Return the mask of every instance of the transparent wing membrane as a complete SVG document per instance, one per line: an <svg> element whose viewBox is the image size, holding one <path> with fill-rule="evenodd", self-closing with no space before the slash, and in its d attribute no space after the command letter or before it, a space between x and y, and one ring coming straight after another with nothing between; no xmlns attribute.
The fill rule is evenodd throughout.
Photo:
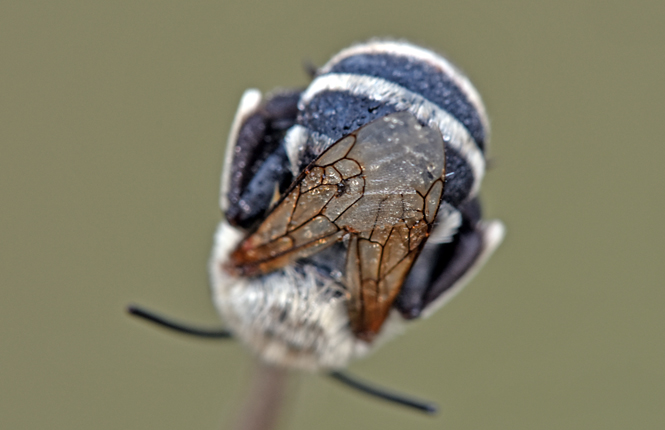
<svg viewBox="0 0 665 430"><path fill-rule="evenodd" d="M445 172L444 145L440 132L436 129L420 125L415 117L407 112L398 112L371 122L330 146L304 171L271 210L263 222L233 252L226 270L241 276L253 276L270 272L317 253L343 239L348 242L344 282L349 295L349 315L354 333L363 340L370 341L379 331L408 273L430 232L442 196Z"/></svg>

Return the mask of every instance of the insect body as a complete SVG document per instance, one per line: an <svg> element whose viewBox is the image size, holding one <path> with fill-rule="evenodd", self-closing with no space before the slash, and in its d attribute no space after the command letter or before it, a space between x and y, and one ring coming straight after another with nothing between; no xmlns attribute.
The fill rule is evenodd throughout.
<svg viewBox="0 0 665 430"><path fill-rule="evenodd" d="M309 369L336 369L363 355L391 331L389 327L400 320L412 319L431 312L460 288L503 239L503 227L499 221L482 221L477 195L485 165L484 154L489 127L482 101L468 79L442 57L405 42L373 41L343 50L319 70L307 90L279 91L263 99L256 89L245 92L230 134L222 183L221 206L225 216L217 231L211 264L213 300L232 332L268 362Z"/></svg>

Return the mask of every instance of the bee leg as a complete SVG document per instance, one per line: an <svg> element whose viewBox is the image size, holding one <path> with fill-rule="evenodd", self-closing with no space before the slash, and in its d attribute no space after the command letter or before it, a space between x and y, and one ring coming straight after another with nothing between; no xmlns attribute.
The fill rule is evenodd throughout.
<svg viewBox="0 0 665 430"><path fill-rule="evenodd" d="M414 269L405 283L394 305L407 320L419 317L426 308L433 302L446 296L450 298L450 293L456 292L462 286L460 281L464 281L465 274L470 273L479 260L486 242L483 230L483 225L480 221L481 215L479 203L475 199L459 207L462 214L462 224L450 243L439 244L432 247L425 247L418 260Z"/></svg>
<svg viewBox="0 0 665 430"><path fill-rule="evenodd" d="M273 169L277 164L284 161L285 151L282 146L283 137L287 131L295 122L297 114L297 104L302 90L289 90L269 95L265 101L243 114L245 118L239 126L234 142L228 142L234 146L228 181L228 191L226 197L228 201L227 218L231 224L245 228L252 224L251 215L246 214L247 205L270 206L270 197L267 203L260 198L252 197L256 192L256 185L253 191L248 191L249 186L263 166L272 156L281 151L284 155L280 154L273 158L270 165L263 169L263 182L271 182L271 193L276 185L289 184L291 180L291 172L286 169ZM244 193L249 193L250 197L241 202Z"/></svg>
<svg viewBox="0 0 665 430"><path fill-rule="evenodd" d="M444 270L436 279L427 290L422 298L420 305L420 312L426 309L431 303L444 296L451 298L453 293L463 286L461 282L465 275L471 271L477 263L482 250L483 244L482 232L474 228L460 232L453 258L449 260Z"/></svg>
<svg viewBox="0 0 665 430"><path fill-rule="evenodd" d="M192 327L185 324L168 319L138 306L130 305L126 308L129 314L143 319L171 330L195 336L209 338L231 338L232 336L231 332L223 329L212 329Z"/></svg>
<svg viewBox="0 0 665 430"><path fill-rule="evenodd" d="M249 182L235 204L229 205L225 215L230 224L247 229L251 228L256 222L260 220L270 207L277 188L280 193L284 192L293 179L289 166L288 157L284 148L281 144L275 152L266 159Z"/></svg>

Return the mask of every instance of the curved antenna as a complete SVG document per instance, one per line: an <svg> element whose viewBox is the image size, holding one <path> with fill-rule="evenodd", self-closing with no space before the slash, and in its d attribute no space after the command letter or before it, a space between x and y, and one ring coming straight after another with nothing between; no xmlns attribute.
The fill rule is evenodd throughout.
<svg viewBox="0 0 665 430"><path fill-rule="evenodd" d="M175 331L194 336L208 338L232 338L232 333L226 330L220 329L210 329L193 327L161 316L153 312L135 305L129 305L127 308L127 312L131 315L138 317L174 331Z"/></svg>
<svg viewBox="0 0 665 430"><path fill-rule="evenodd" d="M391 392L383 388L373 386L365 382L338 371L329 372L330 377L350 387L375 397L397 404L415 409L428 414L433 414L437 412L438 408L432 403L411 398ZM149 321L153 323L171 330L194 336L208 338L232 338L232 333L226 330L220 329L208 329L193 327L169 319L161 316L153 312L135 305L128 305L127 310L130 315Z"/></svg>
<svg viewBox="0 0 665 430"><path fill-rule="evenodd" d="M406 397L386 390L386 389L373 386L365 382L338 371L329 372L329 376L338 381L350 387L384 400L415 409L428 414L434 414L438 411L438 407L435 404Z"/></svg>

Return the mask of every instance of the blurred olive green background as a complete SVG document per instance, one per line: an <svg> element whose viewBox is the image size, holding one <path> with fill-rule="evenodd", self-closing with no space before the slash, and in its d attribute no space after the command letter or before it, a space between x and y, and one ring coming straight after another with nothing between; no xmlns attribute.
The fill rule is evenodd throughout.
<svg viewBox="0 0 665 430"><path fill-rule="evenodd" d="M168 333L124 315L124 305L133 301L190 322L212 326L220 324L209 297L206 263L219 214L218 189L225 139L240 96L246 87L304 86L309 82L302 63L323 64L335 51L377 35L403 37L443 52L467 72L483 96L492 120L491 168L482 190L487 217L503 219L509 232L503 246L466 290L432 318L409 326L408 332L350 368L357 375L440 404L443 412L432 418L362 396L320 376L295 376L283 429L379 428L384 429L665 429L664 198L665 3L659 2L400 1L286 2L136 2L12 1L0 5L0 429L220 429L232 422L248 381L252 361L240 344L198 340Z"/></svg>

